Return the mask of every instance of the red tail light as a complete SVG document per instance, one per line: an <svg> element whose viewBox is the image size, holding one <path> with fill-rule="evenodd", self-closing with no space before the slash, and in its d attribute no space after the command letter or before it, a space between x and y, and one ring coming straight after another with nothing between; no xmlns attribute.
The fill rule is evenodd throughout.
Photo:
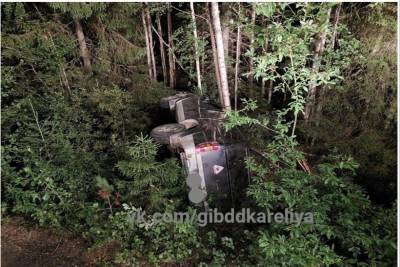
<svg viewBox="0 0 400 267"><path fill-rule="evenodd" d="M196 152L202 152L215 151L220 149L220 147L219 143L212 141L214 142L207 142L201 143L197 145L196 146Z"/></svg>

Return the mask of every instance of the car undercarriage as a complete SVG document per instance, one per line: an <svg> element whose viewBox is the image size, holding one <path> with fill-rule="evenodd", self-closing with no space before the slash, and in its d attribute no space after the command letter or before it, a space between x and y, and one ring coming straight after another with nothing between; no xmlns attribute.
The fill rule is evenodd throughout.
<svg viewBox="0 0 400 267"><path fill-rule="evenodd" d="M161 99L160 104L162 109L173 113L176 122L158 126L151 131L151 135L155 141L168 147L175 155L179 156L186 175L186 182L190 190L188 196L190 201L197 206L225 208L230 208L239 205L243 196L244 189L248 183L249 173L245 165L245 159L248 155L248 148L238 140L234 140L225 132L223 127L224 113L216 106L212 105L208 99L186 92L181 92L175 95Z"/></svg>

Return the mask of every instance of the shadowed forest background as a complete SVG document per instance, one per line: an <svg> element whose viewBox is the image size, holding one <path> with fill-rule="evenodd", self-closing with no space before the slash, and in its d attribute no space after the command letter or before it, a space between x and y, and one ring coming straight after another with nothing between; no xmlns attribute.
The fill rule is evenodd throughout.
<svg viewBox="0 0 400 267"><path fill-rule="evenodd" d="M2 3L1 8L1 99L2 205L3 227L15 217L56 232L68 232L81 239L87 251L116 244L111 255L96 258L95 263L128 266L146 265L191 266L253 265L288 266L390 266L396 265L397 163L397 5L393 3L171 3ZM244 141L262 156L247 162L253 174L244 203L259 211L289 209L314 212L315 223L296 226L288 224L211 224L201 228L194 223L154 223L150 214L143 224L130 224L126 217L130 209L142 207L148 213L174 211L194 212L196 208L188 202L185 180L179 162L174 158L163 158L157 153L158 145L148 137L150 130L163 122L159 107L159 99L177 91L189 91L208 97L226 112L225 131L239 130Z"/></svg>

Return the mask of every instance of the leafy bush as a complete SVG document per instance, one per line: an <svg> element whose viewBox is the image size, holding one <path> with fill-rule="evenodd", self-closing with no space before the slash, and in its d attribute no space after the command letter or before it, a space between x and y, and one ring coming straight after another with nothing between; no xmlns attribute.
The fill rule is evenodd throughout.
<svg viewBox="0 0 400 267"><path fill-rule="evenodd" d="M181 176L180 168L177 164L176 159L168 159L163 162L157 162L155 158L157 151L158 145L149 138L141 136L140 135L129 149L130 160L118 162L117 167L125 177L131 178L128 180L119 180L117 183L117 189L123 196L123 201L127 203L134 203L135 205L144 204L150 210L154 209L163 210L170 205L180 203L179 199L175 200L170 198L178 193L186 194L184 192L185 188L184 181ZM168 203L164 199L169 199Z"/></svg>
<svg viewBox="0 0 400 267"><path fill-rule="evenodd" d="M287 136L288 129L287 125L282 118L271 121L263 117L257 118L248 117L247 112L256 109L255 103L250 102L241 110L228 113L227 129L248 125L255 125L274 133L271 138L258 154L262 157L248 159L247 164L254 175L252 182L249 186L247 192L261 210L274 212L286 209L298 212L312 212L314 222L310 224L303 223L299 225L291 224L270 224L267 229L261 229L258 239L258 246L252 251L258 262L270 262L274 265L300 266L343 265L347 266L352 264L367 265L390 265L395 264L396 243L395 237L396 227L394 223L396 211L392 210L385 210L374 206L361 187L354 183L353 178L359 165L352 158L334 154L328 157L323 157L310 174L296 169L297 161L302 160L303 156L301 152L297 150L297 142ZM390 226L382 226L382 212L390 215ZM380 247L384 243L386 248L377 253L376 247Z"/></svg>
<svg viewBox="0 0 400 267"><path fill-rule="evenodd" d="M315 162L310 174L298 170L297 165L304 157L295 134L295 120L304 103L305 87L316 80L324 84L340 78L336 68L351 63L349 58L360 47L343 26L338 28L340 51L325 55L333 65L311 78L309 66L312 36L319 30L316 23L297 25L292 15L308 21L317 14L326 14L326 6L300 5L294 11L289 4L257 5L257 13L262 14L266 22L275 21L275 16L283 21L268 28L271 47L264 50L267 54L255 60L257 77L285 81L276 89L292 92L291 104L285 109L265 114L258 111L256 101L242 99L243 109L227 113L226 130L241 129L261 158L251 158L246 162L254 175L247 192L252 208L262 211L281 211L286 208L296 211L313 212L314 224L208 225L202 228L194 222L156 223L151 212L182 211L193 214L197 211L186 202L185 182L176 159L160 160L156 158L159 147L150 138L143 136L157 121L159 99L172 93L160 83L149 82L143 66L125 66L136 63L144 56L144 48L132 44L129 40L143 41L136 25L141 6L132 4L121 10L121 4L37 5L30 3L7 3L2 6L2 100L1 142L2 170L2 214L16 214L31 218L41 225L81 233L92 246L113 240L119 241L121 250L112 264L139 265L263 266L267 263L273 266L394 266L396 257L396 203L390 208L382 208L373 204L360 186L354 183L353 178L358 165L352 158L335 154ZM372 173L392 174L394 156L392 146L383 152L381 144L392 135L383 136L377 131L364 131L353 144L360 152L350 151L359 161L362 168ZM83 75L73 32L61 18L69 20L72 16L88 18L84 26L91 29L88 40L93 49L93 74ZM338 89L333 104L324 103L326 113L343 110L327 125L329 136L334 130L346 134L343 118L349 118L353 110L359 111L363 101L351 108L353 94L346 95L347 102L336 104L343 98ZM375 71L383 71L389 78L386 87L391 88L395 80L391 74L392 64L383 64L378 60L369 64L363 77L364 83L352 82L350 87L357 84L357 95L368 96L362 86L381 81ZM386 114L384 98L365 116L374 118L374 127L384 127L395 118L394 96L387 98L389 107ZM189 39L177 42L178 59L191 75L192 47ZM143 222L130 221L130 212L144 209L148 214ZM257 28L256 46L265 46L264 28ZM387 20L377 12L378 26L393 26L393 20ZM364 151L379 155L373 168L368 165L369 158ZM286 73L274 69L286 60L295 61L293 66L284 66ZM187 27L181 27L173 37L191 35ZM127 42L119 35L117 29L131 37ZM200 53L206 57L204 48L207 43L202 39ZM351 116L350 124L357 120L357 116ZM386 119L384 125L379 121L382 116ZM285 43L290 44L295 50L291 51ZM98 22L93 14L102 16ZM56 14L60 9L65 14Z"/></svg>

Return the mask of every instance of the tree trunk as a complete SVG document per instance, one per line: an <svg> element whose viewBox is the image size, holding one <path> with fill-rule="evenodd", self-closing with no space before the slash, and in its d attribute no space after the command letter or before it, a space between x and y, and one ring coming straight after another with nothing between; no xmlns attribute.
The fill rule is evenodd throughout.
<svg viewBox="0 0 400 267"><path fill-rule="evenodd" d="M153 76L153 80L156 80L157 78L156 64L154 50L154 46L152 34L152 23L150 13L148 8L145 9L147 27L148 29L148 35L150 46L150 51L152 66Z"/></svg>
<svg viewBox="0 0 400 267"><path fill-rule="evenodd" d="M83 68L86 73L90 73L92 70L90 58L90 53L87 47L86 40L85 42L85 37L80 20L78 19L74 19L75 28L80 50L80 55L83 61L84 66Z"/></svg>
<svg viewBox="0 0 400 267"><path fill-rule="evenodd" d="M337 30L337 26L339 21L341 8L342 3L338 3L336 7L335 12L333 24L333 31L331 40L331 48L334 49L335 47L336 38Z"/></svg>
<svg viewBox="0 0 400 267"><path fill-rule="evenodd" d="M148 32L147 21L145 13L145 11L143 11L142 16L142 21L145 35L146 49L147 60L149 76L150 80L153 80L153 72L151 55L150 48L149 36Z"/></svg>
<svg viewBox="0 0 400 267"><path fill-rule="evenodd" d="M265 94L265 80L263 77L261 80L261 98L264 98Z"/></svg>
<svg viewBox="0 0 400 267"><path fill-rule="evenodd" d="M315 130L318 131L318 126L319 128L322 112L322 101L318 101L317 106L315 117L316 127L317 127L312 134L311 145L312 146L314 146L315 142L317 138L318 134L317 133L319 132L315 132ZM318 97L321 98L322 96Z"/></svg>
<svg viewBox="0 0 400 267"><path fill-rule="evenodd" d="M166 85L168 84L168 80L167 69L165 51L164 46L164 42L162 33L162 29L161 25L160 16L158 15L157 14L156 21L158 29L159 44L160 48L160 52L162 64L163 76L164 84Z"/></svg>
<svg viewBox="0 0 400 267"><path fill-rule="evenodd" d="M234 89L234 104L235 112L237 109L237 97L238 93L239 67L240 63L241 43L241 30L240 23L237 28L236 48L236 55L235 70ZM240 2L239 5L239 17L238 21L240 21Z"/></svg>
<svg viewBox="0 0 400 267"><path fill-rule="evenodd" d="M256 15L255 10L254 4L252 4L251 22L252 28L251 34L250 37L250 50L253 50L254 48L254 31ZM249 60L249 74L250 72L249 80L250 86L253 86L253 64L254 66L253 56L251 56Z"/></svg>
<svg viewBox="0 0 400 267"><path fill-rule="evenodd" d="M169 63L169 70L170 80L169 78L170 86L171 88L175 88L176 84L176 73L175 56L173 51L174 47L173 45L172 28L172 20L170 10L168 10L167 15L168 36L168 41L169 49L168 53Z"/></svg>
<svg viewBox="0 0 400 267"><path fill-rule="evenodd" d="M221 93L223 101L223 107L224 111L230 111L231 109L229 90L227 75L226 67L225 63L224 50L222 34L220 19L219 14L219 10L218 3L212 1L211 5L212 15L212 23L214 28L216 44L217 51L217 55L219 70L221 81Z"/></svg>
<svg viewBox="0 0 400 267"><path fill-rule="evenodd" d="M229 56L229 46L230 30L229 25L226 25L222 27L222 33L224 49L224 56L226 61L228 60Z"/></svg>
<svg viewBox="0 0 400 267"><path fill-rule="evenodd" d="M326 39L328 29L327 27L324 31L318 34L318 38L315 45L313 62L312 65L312 71L316 74L319 70L320 57L324 51ZM304 119L306 123L308 123L311 116L312 111L315 105L315 103L317 87L315 83L312 83L309 88L307 97L307 101L305 106L304 115ZM327 13L327 17L326 24L328 25L329 23L331 8L329 8Z"/></svg>
<svg viewBox="0 0 400 267"><path fill-rule="evenodd" d="M384 121L384 128L385 130L389 130L390 128L396 120L396 116L397 104L396 97L395 97L389 102L389 106L387 109L386 113L386 117Z"/></svg>
<svg viewBox="0 0 400 267"><path fill-rule="evenodd" d="M265 95L265 84L266 82L263 77L262 80L262 86L261 95L263 99ZM268 38L266 38L263 48L264 52L267 53L268 53L268 50L269 42ZM271 90L270 86L272 86L272 80L268 80L268 100L270 97L269 92L270 94L270 88ZM270 103L269 101L268 103Z"/></svg>
<svg viewBox="0 0 400 267"><path fill-rule="evenodd" d="M194 43L195 47L195 58L197 77L197 86L199 91L202 92L201 79L200 64L198 42L197 33L196 20L195 15L194 6L193 2L190 2L191 14L193 26Z"/></svg>
<svg viewBox="0 0 400 267"><path fill-rule="evenodd" d="M324 87L320 89L320 93L318 97L318 99L316 99L317 103L317 106L314 118L315 122L315 125L318 127L320 123L322 116L323 103L325 95L325 91L328 89L326 85L325 87ZM332 33L330 46L333 51L335 48L336 37L337 27L338 26L341 7L341 3L338 3L335 9L335 12L333 22L333 31ZM312 140L311 145L313 145L315 141L316 137L315 135ZM330 62L327 63L330 64Z"/></svg>
<svg viewBox="0 0 400 267"><path fill-rule="evenodd" d="M273 83L273 81L271 80L269 80L268 93L268 104L270 104L272 99Z"/></svg>
<svg viewBox="0 0 400 267"><path fill-rule="evenodd" d="M212 48L214 65L215 73L217 84L219 99L222 106L223 102L223 101L221 93L221 82L219 70L216 45L215 39L215 35L214 30L212 24L212 17L209 7L207 12L208 16L208 20L210 35L211 44ZM210 6L208 5L207 5L208 7Z"/></svg>

